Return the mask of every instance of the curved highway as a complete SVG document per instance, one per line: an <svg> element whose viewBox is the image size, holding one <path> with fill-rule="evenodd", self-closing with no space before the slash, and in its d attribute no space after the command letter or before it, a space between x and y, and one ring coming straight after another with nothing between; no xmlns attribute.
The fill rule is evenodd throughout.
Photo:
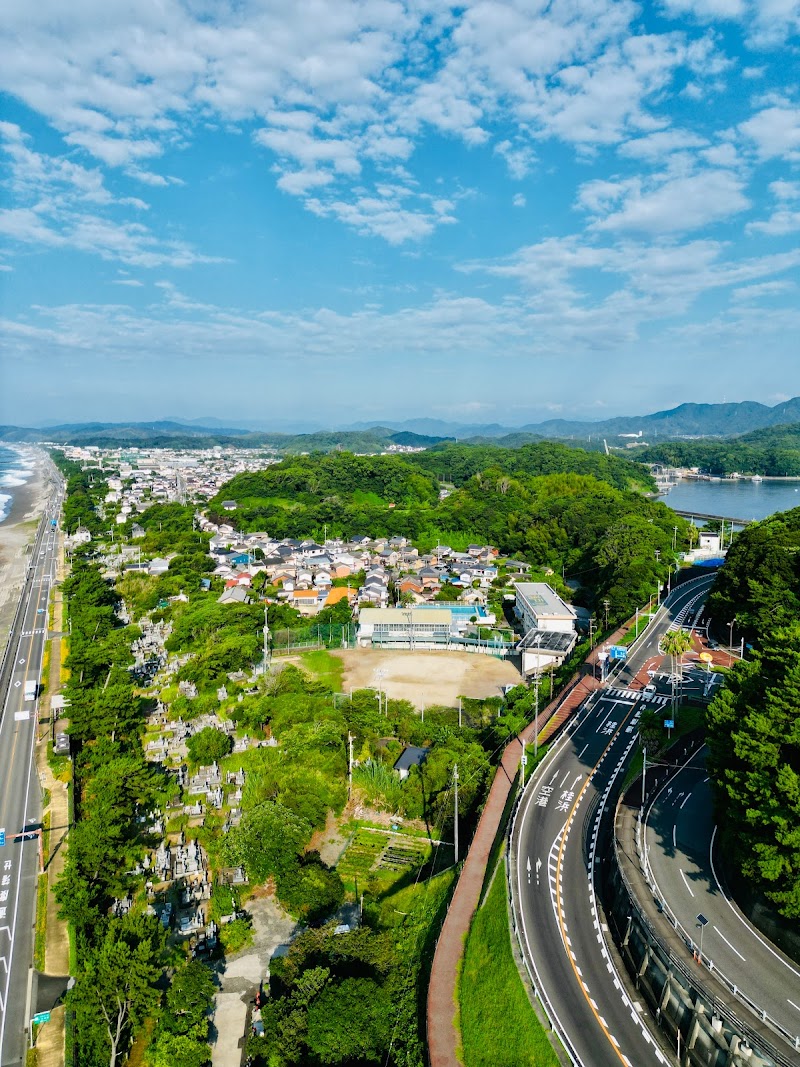
<svg viewBox="0 0 800 1067"><path fill-rule="evenodd" d="M658 654L658 643L663 633L695 611L714 579L712 574L678 587L630 656L620 673L582 705L566 735L550 751L526 789L511 831L512 895L515 918L527 966L546 1011L572 1062L581 1067L635 1067L667 1061L646 1023L646 1005L629 997L609 951L595 896L595 875L605 858L601 830L637 741L637 721L649 698L630 686L649 660Z"/></svg>
<svg viewBox="0 0 800 1067"><path fill-rule="evenodd" d="M800 1049L800 967L787 958L744 918L719 880L718 859L714 851L716 832L712 812L712 799L705 764L705 749L698 751L664 785L651 802L646 821L647 872L656 896L700 951L700 934L696 916L702 914L709 922L703 927L702 958L707 966L763 1017L763 1012Z"/></svg>

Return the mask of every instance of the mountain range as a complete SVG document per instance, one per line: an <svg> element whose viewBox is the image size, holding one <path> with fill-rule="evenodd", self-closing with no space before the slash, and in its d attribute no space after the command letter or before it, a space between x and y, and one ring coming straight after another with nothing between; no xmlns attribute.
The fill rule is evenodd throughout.
<svg viewBox="0 0 800 1067"><path fill-rule="evenodd" d="M609 446L621 444L620 435L639 436L643 442L706 437L730 437L778 425L800 423L800 396L770 407L753 401L715 404L686 403L670 409L639 416L623 416L597 421L554 419L514 427L497 424L454 423L432 418L386 421L380 425L364 422L332 430L305 432L286 432L287 423L265 430L258 420L243 420L233 427L216 418L176 419L129 423L88 422L37 427L0 426L0 441L47 441L80 445L204 447L227 444L295 451L338 448L372 452L393 444L426 447L448 438L477 443L491 441L512 446L546 438L588 443L607 439Z"/></svg>

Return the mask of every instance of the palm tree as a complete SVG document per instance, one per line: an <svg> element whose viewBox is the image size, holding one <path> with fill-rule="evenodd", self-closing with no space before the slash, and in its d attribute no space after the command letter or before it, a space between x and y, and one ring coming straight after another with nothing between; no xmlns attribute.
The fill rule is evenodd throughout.
<svg viewBox="0 0 800 1067"><path fill-rule="evenodd" d="M673 681L672 688L672 710L674 719L676 699L676 693L674 681L674 677L677 669L679 676L679 685L682 689L682 670L683 666L682 657L692 646L692 639L691 634L683 629L668 631L661 640L661 649L664 654L671 656Z"/></svg>

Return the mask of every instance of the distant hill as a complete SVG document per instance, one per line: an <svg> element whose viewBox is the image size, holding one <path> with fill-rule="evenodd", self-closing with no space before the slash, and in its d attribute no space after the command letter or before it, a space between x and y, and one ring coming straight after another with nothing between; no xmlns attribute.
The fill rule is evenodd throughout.
<svg viewBox="0 0 800 1067"><path fill-rule="evenodd" d="M656 444L669 440L732 437L785 424L800 423L800 396L771 407L751 401L720 404L682 404L677 407L640 416L623 416L601 421L575 421L556 418L515 428L498 424L464 424L429 418L390 421L381 425L360 423L344 428L303 433L287 433L283 429L253 430L254 420L246 420L237 428L212 418L193 420L171 419L132 423L87 422L39 427L0 426L0 440L15 441L47 440L62 443L115 447L138 446L210 447L216 445L263 447L282 452L327 451L338 448L356 452L378 452L393 444L427 447L442 440L457 440L475 444L498 443L506 447L517 447L540 440L561 440L592 449L622 445L621 435L640 435L641 443Z"/></svg>
<svg viewBox="0 0 800 1067"><path fill-rule="evenodd" d="M800 477L800 423L778 425L753 431L739 436L720 439L684 440L672 440L634 451L636 459L644 463L660 463L676 467L695 467L714 476L723 477L734 473L778 477Z"/></svg>
<svg viewBox="0 0 800 1067"><path fill-rule="evenodd" d="M452 437L476 443L508 436L532 435L521 444L537 439L571 439L594 442L605 437L610 445L621 443L616 438L621 434L642 434L642 440L650 443L669 438L704 437L721 437L741 434L776 425L800 421L800 396L771 407L752 401L718 404L685 403L674 408L639 416L622 416L600 421L586 421L555 419L513 427L496 424L463 424L434 419L415 419L386 423L392 429Z"/></svg>
<svg viewBox="0 0 800 1067"><path fill-rule="evenodd" d="M308 434L293 434L257 432L227 427L216 429L168 421L142 423L120 424L98 422L50 426L40 429L0 425L0 440L11 442L48 441L59 444L116 448L134 447L145 448L169 447L179 449L202 449L218 446L259 448L280 453L326 452L340 450L362 453L378 453L386 451L393 445L412 447L428 447L448 439L395 430L385 427L374 427L364 431L320 431Z"/></svg>

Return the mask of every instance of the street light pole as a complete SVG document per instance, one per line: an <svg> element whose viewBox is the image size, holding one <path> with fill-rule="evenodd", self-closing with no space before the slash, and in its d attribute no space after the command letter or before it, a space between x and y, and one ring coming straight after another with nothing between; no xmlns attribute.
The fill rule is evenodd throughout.
<svg viewBox="0 0 800 1067"><path fill-rule="evenodd" d="M732 631L736 620L732 620L729 624L729 666L732 666Z"/></svg>

